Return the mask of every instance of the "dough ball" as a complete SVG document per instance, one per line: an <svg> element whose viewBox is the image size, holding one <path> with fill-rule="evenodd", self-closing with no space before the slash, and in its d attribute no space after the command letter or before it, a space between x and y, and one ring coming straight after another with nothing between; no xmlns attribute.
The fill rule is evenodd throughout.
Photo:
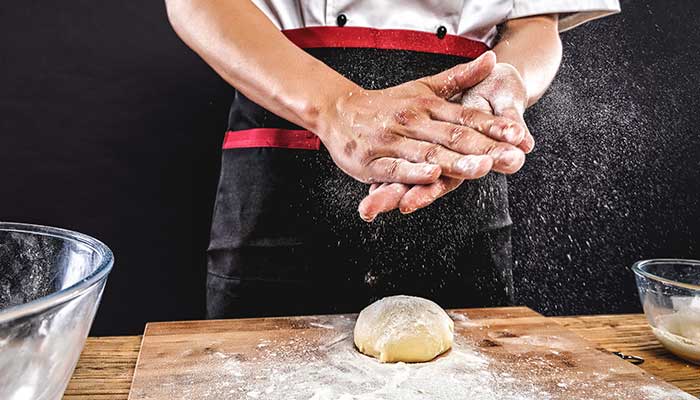
<svg viewBox="0 0 700 400"><path fill-rule="evenodd" d="M361 311L355 325L354 334L354 341L359 351L367 355L377 358L382 362L422 362L429 361L451 348L453 340L454 323L443 309L435 303L423 298L401 295L383 298L371 304Z"/></svg>

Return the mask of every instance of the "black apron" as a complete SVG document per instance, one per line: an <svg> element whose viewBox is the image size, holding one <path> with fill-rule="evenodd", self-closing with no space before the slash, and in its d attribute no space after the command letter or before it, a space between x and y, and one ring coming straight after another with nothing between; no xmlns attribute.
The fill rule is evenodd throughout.
<svg viewBox="0 0 700 400"><path fill-rule="evenodd" d="M357 205L368 192L368 186L346 175L336 167L317 137L261 108L237 92L230 113L208 251L207 316L214 318L356 312L373 300L392 294L416 295L432 299L444 307L498 306L510 304L512 293L512 267L506 178L502 174L491 173L482 179L464 182L458 189L412 215L402 215L397 211L381 215L372 223L362 222L357 212ZM365 48L315 48L306 51L366 89L381 89L440 72L470 59L457 56L414 51Z"/></svg>

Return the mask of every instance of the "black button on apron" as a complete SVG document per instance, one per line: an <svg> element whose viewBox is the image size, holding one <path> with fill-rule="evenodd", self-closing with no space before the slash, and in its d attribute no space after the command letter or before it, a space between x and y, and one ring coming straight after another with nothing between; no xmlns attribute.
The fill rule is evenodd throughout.
<svg viewBox="0 0 700 400"><path fill-rule="evenodd" d="M437 36L439 39L443 39L446 35L447 34L447 30L445 26L440 26L437 31Z"/></svg>
<svg viewBox="0 0 700 400"><path fill-rule="evenodd" d="M347 18L345 14L339 14L337 18L337 25L341 27L345 26L347 22Z"/></svg>

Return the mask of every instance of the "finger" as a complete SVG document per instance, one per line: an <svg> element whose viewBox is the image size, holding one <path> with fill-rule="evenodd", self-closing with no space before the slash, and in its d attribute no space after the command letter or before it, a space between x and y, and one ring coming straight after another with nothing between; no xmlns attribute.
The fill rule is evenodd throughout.
<svg viewBox="0 0 700 400"><path fill-rule="evenodd" d="M441 197L457 188L464 180L452 178L442 176L437 182L427 185L415 185L402 197L399 203L399 208L401 213L406 214L411 213L418 209L423 208L431 204L436 200Z"/></svg>
<svg viewBox="0 0 700 400"><path fill-rule="evenodd" d="M460 155L490 155L493 161L492 169L498 172L509 174L517 172L525 162L525 154L521 149L508 143L498 141L469 128L444 122L434 121L424 121L411 128L407 133L415 139L432 142L450 150ZM449 168L443 164L444 160L437 160L426 159L425 161L439 164L443 170L443 174L454 178L475 179L475 177L465 177L453 174ZM398 156L416 162L424 161Z"/></svg>
<svg viewBox="0 0 700 400"><path fill-rule="evenodd" d="M473 108L467 108L457 104L446 102L439 107L431 108L429 111L432 119L458 125L465 126L478 131L496 140L506 142L517 146L523 141L526 131L524 127L516 120L498 116Z"/></svg>
<svg viewBox="0 0 700 400"><path fill-rule="evenodd" d="M385 183L381 184L374 183L370 185L369 192L370 194L378 188L383 186L386 185Z"/></svg>
<svg viewBox="0 0 700 400"><path fill-rule="evenodd" d="M401 199L412 186L396 183L382 185L375 190L369 195L363 199L358 208L359 215L365 222L371 222L381 213L387 212L397 208Z"/></svg>
<svg viewBox="0 0 700 400"><path fill-rule="evenodd" d="M530 134L529 129L525 128L528 130L528 133L523 141L518 147L520 148L527 154L531 153L534 149L535 145L534 137Z"/></svg>
<svg viewBox="0 0 700 400"><path fill-rule="evenodd" d="M448 99L474 86L489 76L496 63L496 56L492 51L488 51L473 61L468 63L458 65L452 68L435 75L423 78L419 81L429 86L432 91L444 99Z"/></svg>
<svg viewBox="0 0 700 400"><path fill-rule="evenodd" d="M493 164L493 158L487 155L462 154L448 149L439 144L430 142L410 139L406 139L401 146L394 148L392 156L414 162L435 164L439 166L443 175L461 179L477 179L485 174L484 169L490 170Z"/></svg>
<svg viewBox="0 0 700 400"><path fill-rule="evenodd" d="M525 133L522 141L517 146L523 150L526 154L529 153L533 150L535 143L534 139L529 130L521 112L514 107L508 107L510 108L499 109L496 113L501 116L517 122L524 127Z"/></svg>
<svg viewBox="0 0 700 400"><path fill-rule="evenodd" d="M433 163L418 162L416 163L397 158L383 157L371 161L367 166L368 176L366 179L366 183L385 182L390 182L412 184L426 184L434 182L438 179L442 172L440 166Z"/></svg>

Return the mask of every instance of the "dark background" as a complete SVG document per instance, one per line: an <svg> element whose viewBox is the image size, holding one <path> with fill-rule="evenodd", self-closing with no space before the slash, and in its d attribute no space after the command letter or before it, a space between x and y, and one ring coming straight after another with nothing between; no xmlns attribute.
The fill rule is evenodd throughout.
<svg viewBox="0 0 700 400"><path fill-rule="evenodd" d="M163 2L101 2L72 0L59 2L4 1L0 8L0 168L3 184L0 199L0 220L39 223L78 230L101 239L113 249L116 260L92 334L140 333L146 321L203 318L205 251L231 89L178 40L168 24ZM629 266L637 259L656 257L700 258L700 227L697 195L700 191L700 93L700 15L693 0L624 2L622 15L597 21L563 34L565 57L560 74L546 97L528 113L528 122L539 143L522 172L511 178L511 205L515 228L516 288L519 301L547 314L631 312L640 310Z"/></svg>

